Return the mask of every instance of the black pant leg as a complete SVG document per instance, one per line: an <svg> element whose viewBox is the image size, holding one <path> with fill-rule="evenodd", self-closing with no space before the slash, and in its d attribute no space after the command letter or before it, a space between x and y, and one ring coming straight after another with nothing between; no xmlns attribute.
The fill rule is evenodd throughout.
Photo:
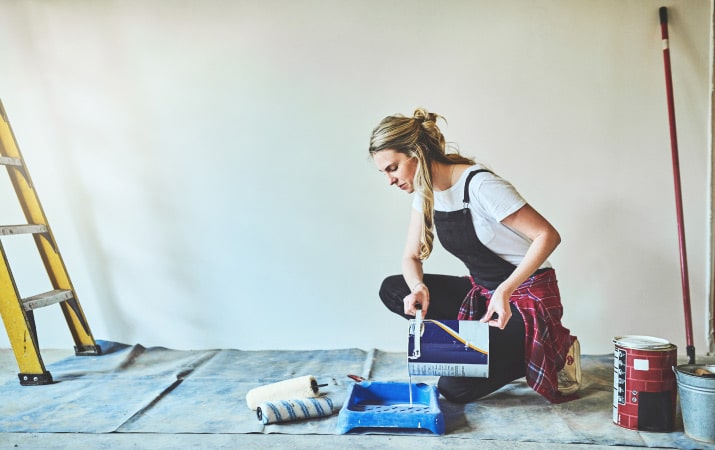
<svg viewBox="0 0 715 450"><path fill-rule="evenodd" d="M471 282L467 277L425 274L423 280L430 292L430 303L427 318L438 320L456 320L460 306L465 297L472 287ZM403 317L409 319L414 317L404 314L404 306L403 299L411 293L402 275L393 275L385 279L382 284L379 293L381 300L390 311Z"/></svg>

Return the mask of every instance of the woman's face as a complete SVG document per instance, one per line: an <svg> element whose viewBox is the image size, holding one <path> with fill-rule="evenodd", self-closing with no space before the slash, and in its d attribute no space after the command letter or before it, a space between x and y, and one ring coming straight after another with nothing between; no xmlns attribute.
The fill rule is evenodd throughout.
<svg viewBox="0 0 715 450"><path fill-rule="evenodd" d="M417 159L404 154L390 149L385 149L374 154L373 158L378 170L387 176L390 185L395 185L408 193L414 193L414 179L417 168Z"/></svg>

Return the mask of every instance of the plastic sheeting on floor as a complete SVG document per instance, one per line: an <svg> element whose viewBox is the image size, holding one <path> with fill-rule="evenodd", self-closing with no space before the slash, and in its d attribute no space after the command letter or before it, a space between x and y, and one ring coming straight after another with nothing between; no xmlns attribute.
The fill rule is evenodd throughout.
<svg viewBox="0 0 715 450"><path fill-rule="evenodd" d="M214 350L180 351L157 347L149 348L100 341L103 356L70 357L47 366L56 382L45 386L20 386L17 378L5 380L0 387L0 432L153 433L247 433L336 434L337 416L280 424L263 425L246 405L245 396L249 390L262 385L304 375L314 375L320 383L328 383L320 389L341 405L345 399L347 387L353 381L346 376L353 374L380 381L408 381L405 353L390 353L355 349L314 351L260 351ZM624 429L612 424L613 378L613 356L582 356L584 384L579 400L557 405L551 404L530 389L522 379L479 401L466 405L458 405L439 399L445 417L446 433L442 438L467 438L493 440L684 448L715 448L711 445L689 439L682 431L682 422L678 419L679 429L669 433L648 433ZM412 381L435 383L437 378L416 378ZM406 430L384 430L380 433L405 434Z"/></svg>

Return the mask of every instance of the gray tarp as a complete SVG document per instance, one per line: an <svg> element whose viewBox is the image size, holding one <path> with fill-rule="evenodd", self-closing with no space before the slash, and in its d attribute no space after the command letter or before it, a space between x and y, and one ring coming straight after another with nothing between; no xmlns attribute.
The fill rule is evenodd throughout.
<svg viewBox="0 0 715 450"><path fill-rule="evenodd" d="M352 382L346 375L355 374L381 381L408 381L405 354L354 349L315 351L260 351L214 350L180 351L157 347L147 348L100 341L104 355L95 357L70 357L48 366L56 383L43 386L20 386L16 378L5 381L0 387L0 432L67 432L90 433L129 432L156 433L249 433L336 434L337 414L330 417L283 424L262 425L246 404L245 395L250 389L266 384L305 375L314 375L319 382L329 384L320 389L340 404L345 400L347 386ZM522 379L479 401L468 405L456 405L441 399L440 405L445 417L446 437L541 442L688 448L715 448L686 438L679 420L679 429L670 433L644 433L625 429L612 424L613 374L613 356L582 356L584 383L579 400L557 405L551 404L532 391ZM434 383L436 378L416 378L412 381ZM402 434L410 430L393 430Z"/></svg>

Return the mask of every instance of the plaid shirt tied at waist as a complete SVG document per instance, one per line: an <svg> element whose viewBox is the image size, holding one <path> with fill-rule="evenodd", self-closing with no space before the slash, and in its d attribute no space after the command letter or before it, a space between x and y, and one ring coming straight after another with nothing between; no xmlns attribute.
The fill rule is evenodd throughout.
<svg viewBox="0 0 715 450"><path fill-rule="evenodd" d="M570 331L561 324L563 310L554 269L548 269L529 278L514 291L510 298L522 315L525 325L525 347L526 381L531 388L554 404L576 399L576 395L566 396L561 395L558 390L558 372L563 368L568 350L576 338L570 335ZM488 305L493 292L478 284L470 277L473 287L463 302L458 315L458 320L478 320L477 298L485 298Z"/></svg>

